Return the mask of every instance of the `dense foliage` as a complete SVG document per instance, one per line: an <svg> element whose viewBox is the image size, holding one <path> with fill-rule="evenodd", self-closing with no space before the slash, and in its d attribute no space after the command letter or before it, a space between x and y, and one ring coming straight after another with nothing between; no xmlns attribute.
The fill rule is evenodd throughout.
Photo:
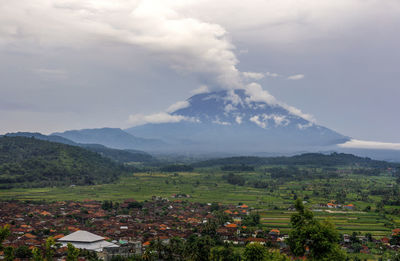
<svg viewBox="0 0 400 261"><path fill-rule="evenodd" d="M98 153L103 156L114 160L121 163L129 163L133 162L150 163L155 163L157 160L152 156L151 155L141 151L127 150L112 149L101 145L81 145L81 147L85 148L91 151Z"/></svg>
<svg viewBox="0 0 400 261"><path fill-rule="evenodd" d="M340 236L333 224L327 221L321 222L315 218L312 212L304 207L302 202L299 198L296 202L295 206L298 213L291 215L291 221L292 229L289 233L289 237L287 242L292 252L295 256L306 256L311 260L335 260L340 261L345 260L345 255L341 250L339 244Z"/></svg>
<svg viewBox="0 0 400 261"><path fill-rule="evenodd" d="M221 167L221 170L224 171L236 171L240 172L249 171L253 171L255 170L253 166L250 166L242 164L243 165L226 165Z"/></svg>
<svg viewBox="0 0 400 261"><path fill-rule="evenodd" d="M190 172L194 170L194 168L193 167L189 165L179 164L171 164L173 165L168 165L160 168L161 171L164 172Z"/></svg>
<svg viewBox="0 0 400 261"><path fill-rule="evenodd" d="M96 153L74 146L40 140L32 138L18 137L0 137L0 188L8 188L20 186L29 187L38 187L64 185L85 185L114 182L126 169L122 166L117 164L110 160L103 157Z"/></svg>
<svg viewBox="0 0 400 261"><path fill-rule="evenodd" d="M77 143L63 137L55 135L44 135L40 133L24 132L18 132L16 133L8 133L4 136L11 137L19 137L34 138L39 140L43 140L47 141L60 143L69 145L78 146L98 153L105 157L109 158L121 163L137 162L148 163L155 163L156 159L149 154L145 152L137 150L127 150L115 149L109 148L103 145L97 144L89 144Z"/></svg>
<svg viewBox="0 0 400 261"><path fill-rule="evenodd" d="M242 186L246 183L246 179L242 176L236 175L234 173L230 173L227 175L223 175L222 178L226 180L229 183L233 185L237 185Z"/></svg>
<svg viewBox="0 0 400 261"><path fill-rule="evenodd" d="M210 167L214 166L237 165L248 165L252 166L273 165L310 165L322 167L341 166L351 166L353 165L366 167L383 168L395 166L399 166L397 164L374 160L367 158L359 157L351 154L339 153L326 154L314 153L308 153L289 157L234 157L217 159L213 159L196 163L193 165L196 167Z"/></svg>

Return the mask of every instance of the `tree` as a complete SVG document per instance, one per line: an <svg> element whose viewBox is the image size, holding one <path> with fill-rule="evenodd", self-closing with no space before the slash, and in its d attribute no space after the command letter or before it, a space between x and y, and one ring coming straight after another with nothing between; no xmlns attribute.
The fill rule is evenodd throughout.
<svg viewBox="0 0 400 261"><path fill-rule="evenodd" d="M184 240L178 237L172 237L168 245L168 255L166 256L166 260L184 260L184 255L185 245Z"/></svg>
<svg viewBox="0 0 400 261"><path fill-rule="evenodd" d="M30 247L23 245L25 246L22 246L18 247L15 251L15 256L18 258L31 258L32 256L32 251L28 248Z"/></svg>
<svg viewBox="0 0 400 261"><path fill-rule="evenodd" d="M4 249L3 248L2 244L5 239L10 235L10 226L8 225L4 225L6 226L0 227L0 251Z"/></svg>
<svg viewBox="0 0 400 261"><path fill-rule="evenodd" d="M260 215L257 213L253 213L248 216L245 216L242 224L246 226L256 226L260 224Z"/></svg>
<svg viewBox="0 0 400 261"><path fill-rule="evenodd" d="M14 253L14 248L10 246L9 246L5 248L4 251L4 260L7 261L13 261L15 256Z"/></svg>
<svg viewBox="0 0 400 261"><path fill-rule="evenodd" d="M50 237L46 239L45 247L45 251L44 256L45 254L45 259L46 261L50 261L54 259L53 258L55 251L55 241L53 237Z"/></svg>
<svg viewBox="0 0 400 261"><path fill-rule="evenodd" d="M241 260L240 254L236 253L231 245L226 245L222 246L214 247L215 248L211 249L210 258L211 261L237 261Z"/></svg>
<svg viewBox="0 0 400 261"><path fill-rule="evenodd" d="M258 243L251 243L246 246L243 254L244 258L245 261L260 261L264 260L267 256L267 250L265 247Z"/></svg>
<svg viewBox="0 0 400 261"><path fill-rule="evenodd" d="M283 254L280 253L279 250L275 250L277 251L272 251L267 253L267 258L264 260L273 261L290 261L290 259L287 255Z"/></svg>
<svg viewBox="0 0 400 261"><path fill-rule="evenodd" d="M33 260L36 261L42 261L44 260L42 256L41 250L35 247L36 248L33 248L32 252L33 256Z"/></svg>
<svg viewBox="0 0 400 261"><path fill-rule="evenodd" d="M80 255L80 250L76 248L70 243L68 243L67 246L67 254L66 261L77 261L78 259L79 253Z"/></svg>
<svg viewBox="0 0 400 261"><path fill-rule="evenodd" d="M190 258L190 260L197 261L208 261L209 259L211 249L214 244L214 242L211 238L211 237L207 235L205 236L199 237L195 235L193 235L188 238L186 245L185 252L185 256Z"/></svg>
<svg viewBox="0 0 400 261"><path fill-rule="evenodd" d="M299 211L291 216L291 221L292 229L289 233L289 237L287 241L291 251L296 256L302 256L306 255L310 260L344 260L345 255L341 250L338 243L340 238L339 234L332 223L326 221L324 222L320 222L314 218L313 213L309 210L305 208L301 200L299 198L295 204L296 210Z"/></svg>

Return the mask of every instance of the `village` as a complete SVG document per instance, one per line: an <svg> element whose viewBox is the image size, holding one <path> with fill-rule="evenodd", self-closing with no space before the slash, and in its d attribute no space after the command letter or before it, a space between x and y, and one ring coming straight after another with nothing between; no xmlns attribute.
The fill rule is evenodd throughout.
<svg viewBox="0 0 400 261"><path fill-rule="evenodd" d="M249 243L257 243L278 249L285 254L289 252L285 240L289 236L282 234L278 228L269 229L261 226L256 210L244 204L232 205L223 205L215 203L197 203L186 201L189 195L172 195L170 199L153 196L152 200L141 202L131 199L120 202L86 200L82 202L62 201L50 203L46 202L31 202L9 201L0 202L0 227L10 226L10 236L3 242L3 246L11 246L15 249L24 246L30 249L37 248L42 248L47 238L51 237L59 243L55 256L61 257L65 256L68 242L78 248L96 252L97 256L105 260L111 260L113 256L121 256L142 255L152 242L157 240L164 244L168 244L171 238L187 239L193 234L200 234L206 230L212 225L217 237L223 242L238 246L243 246ZM378 239L363 235L343 235L341 245L342 249L352 252L352 245L356 242L360 244L360 253L369 253L368 242L372 242L376 244L396 251L400 246L391 244L391 238L400 235L400 229L394 229L392 235ZM328 208L337 207L329 203L321 206ZM0 252L0 257L5 253Z"/></svg>

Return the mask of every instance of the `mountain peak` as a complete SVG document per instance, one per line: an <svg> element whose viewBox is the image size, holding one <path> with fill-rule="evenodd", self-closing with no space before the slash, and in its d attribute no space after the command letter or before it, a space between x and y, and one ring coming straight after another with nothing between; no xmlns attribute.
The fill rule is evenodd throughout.
<svg viewBox="0 0 400 261"><path fill-rule="evenodd" d="M310 119L309 115L303 114L297 109L279 102L272 96L268 93L264 91L260 95L256 95L255 91L243 89L237 89L233 90L225 90L216 92L204 93L195 95L184 102L180 103L181 107L170 113L176 116L182 116L187 120L197 122L210 123L224 125L230 125L253 124L261 128L267 129L281 127L295 127L301 130L313 126L314 122Z"/></svg>
<svg viewBox="0 0 400 261"><path fill-rule="evenodd" d="M348 138L327 128L317 125L311 116L303 113L298 109L279 101L256 84L240 89L224 90L197 94L184 101L179 102L171 106L167 113L162 113L146 116L141 119L143 124L126 130L129 133L142 137L164 140L170 144L167 150L194 152L221 152L225 151L250 152L287 151L333 145L345 142Z"/></svg>

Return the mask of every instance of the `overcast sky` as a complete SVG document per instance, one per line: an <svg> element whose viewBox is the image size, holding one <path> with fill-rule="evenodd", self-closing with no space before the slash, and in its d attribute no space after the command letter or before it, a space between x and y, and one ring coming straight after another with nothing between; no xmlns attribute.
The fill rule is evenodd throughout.
<svg viewBox="0 0 400 261"><path fill-rule="evenodd" d="M0 133L19 131L36 131L44 133L74 129L102 127L130 127L129 115L154 113L165 110L172 104L190 97L195 89L205 85L214 90L221 89L240 88L245 80L257 82L277 99L313 115L317 123L357 139L375 141L400 142L400 80L400 0L263 0L238 1L234 0L158 0L52 0L0 0Z"/></svg>

